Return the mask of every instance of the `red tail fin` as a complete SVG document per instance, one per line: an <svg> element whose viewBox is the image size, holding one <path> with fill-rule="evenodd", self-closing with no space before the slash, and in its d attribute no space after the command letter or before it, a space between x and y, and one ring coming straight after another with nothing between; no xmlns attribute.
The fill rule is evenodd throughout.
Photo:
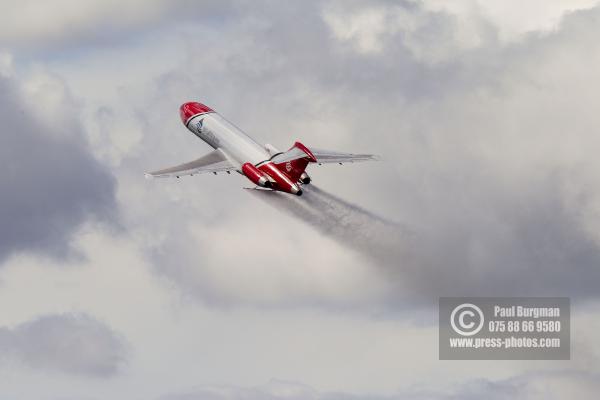
<svg viewBox="0 0 600 400"><path fill-rule="evenodd" d="M289 177L293 182L297 182L300 178L309 162L317 162L316 158L308 148L299 142L295 142L295 143L288 151L294 148L297 148L306 154L306 156L301 158L278 164L274 164L278 169Z"/></svg>

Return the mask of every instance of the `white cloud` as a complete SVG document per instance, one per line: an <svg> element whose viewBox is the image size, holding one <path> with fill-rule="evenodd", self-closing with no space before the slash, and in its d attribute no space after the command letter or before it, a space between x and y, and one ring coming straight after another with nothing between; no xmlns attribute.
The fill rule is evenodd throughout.
<svg viewBox="0 0 600 400"><path fill-rule="evenodd" d="M398 42L402 43L416 60L431 64L448 61L459 57L462 53L490 44L490 39L496 39L503 45L519 42L524 39L524 35L532 33L547 34L558 29L563 17L573 12L592 8L598 4L598 0L556 1L532 1L524 3L519 1L484 1L468 0L451 2L433 0L429 1L409 1L402 3L375 1L369 3L329 1L323 9L323 16L335 38L362 55L376 55L388 50Z"/></svg>
<svg viewBox="0 0 600 400"><path fill-rule="evenodd" d="M340 14L337 10L326 10L324 13L324 18L331 27L336 38L342 41L351 42L358 52L365 54L374 53L380 53L383 47L380 41L382 35L389 31L393 33L396 28L386 26L386 9L371 7L372 8L364 7L366 8L349 15Z"/></svg>
<svg viewBox="0 0 600 400"><path fill-rule="evenodd" d="M598 4L598 0L554 0L550 1L538 0L531 1L505 0L494 1L466 0L456 1L428 0L421 3L426 9L434 11L442 10L458 17L463 25L473 26L481 23L481 18L490 23L496 28L499 39L505 43L516 42L523 39L523 35L530 33L546 33L557 29L562 18L567 14L574 11L591 8Z"/></svg>
<svg viewBox="0 0 600 400"><path fill-rule="evenodd" d="M482 41L478 25L474 24L477 20L471 19L469 25L459 24L448 14L435 13L409 3L399 4L375 2L371 4L367 3L355 3L351 5L347 2L329 2L322 11L324 20L331 30L333 37L363 56L376 56L402 43L412 57L427 64L434 64L456 57L462 52L477 47Z"/></svg>

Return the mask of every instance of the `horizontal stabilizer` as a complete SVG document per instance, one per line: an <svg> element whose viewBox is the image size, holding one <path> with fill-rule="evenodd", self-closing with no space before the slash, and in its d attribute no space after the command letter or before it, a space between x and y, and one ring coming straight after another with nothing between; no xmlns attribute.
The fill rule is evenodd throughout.
<svg viewBox="0 0 600 400"><path fill-rule="evenodd" d="M370 154L359 154L338 152L313 148L309 149L297 141L292 148L285 152L277 154L271 159L275 164L279 164L303 158L307 158L309 162L326 163L339 163L350 162L371 161L378 160L377 156Z"/></svg>
<svg viewBox="0 0 600 400"><path fill-rule="evenodd" d="M373 161L380 160L378 156L371 154L362 154L348 153L338 152L320 149L311 149L316 158L318 163L335 163L354 162L369 161Z"/></svg>

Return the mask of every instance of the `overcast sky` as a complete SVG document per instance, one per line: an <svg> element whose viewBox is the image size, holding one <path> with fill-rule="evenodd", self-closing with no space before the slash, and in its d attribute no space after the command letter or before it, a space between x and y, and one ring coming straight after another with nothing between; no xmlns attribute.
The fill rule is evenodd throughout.
<svg viewBox="0 0 600 400"><path fill-rule="evenodd" d="M162 400L231 399L533 399L596 398L600 388L600 167L598 159L600 115L600 6L596 0L514 1L232 1L0 0L0 161L0 398L15 399L158 399ZM572 354L570 361L438 361L436 299L447 295L566 296L572 299ZM197 176L176 180L144 180L144 172L192 160L211 150L180 124L178 105L193 100L209 105L259 141L284 149L299 139L309 147L379 154L381 162L339 166L308 167L316 187L304 197L268 196L243 190L250 183L238 175Z"/></svg>

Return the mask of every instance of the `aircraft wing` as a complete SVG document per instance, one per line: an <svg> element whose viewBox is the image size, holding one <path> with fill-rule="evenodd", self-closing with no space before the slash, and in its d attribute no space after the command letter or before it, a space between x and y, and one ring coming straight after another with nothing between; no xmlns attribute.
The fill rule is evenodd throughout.
<svg viewBox="0 0 600 400"><path fill-rule="evenodd" d="M227 171L235 170L239 169L239 166L232 163L220 149L217 149L196 160L176 166L152 172L147 173L144 175L148 178L160 177L158 178L169 177L176 177L204 173Z"/></svg>
<svg viewBox="0 0 600 400"><path fill-rule="evenodd" d="M370 154L359 154L338 152L320 149L310 148L310 152L314 155L316 162L320 164L325 163L333 163L356 162L378 160L377 156ZM285 152L276 155L270 160L277 164L286 162L302 158L307 157L307 153L299 147L292 147L291 149Z"/></svg>

